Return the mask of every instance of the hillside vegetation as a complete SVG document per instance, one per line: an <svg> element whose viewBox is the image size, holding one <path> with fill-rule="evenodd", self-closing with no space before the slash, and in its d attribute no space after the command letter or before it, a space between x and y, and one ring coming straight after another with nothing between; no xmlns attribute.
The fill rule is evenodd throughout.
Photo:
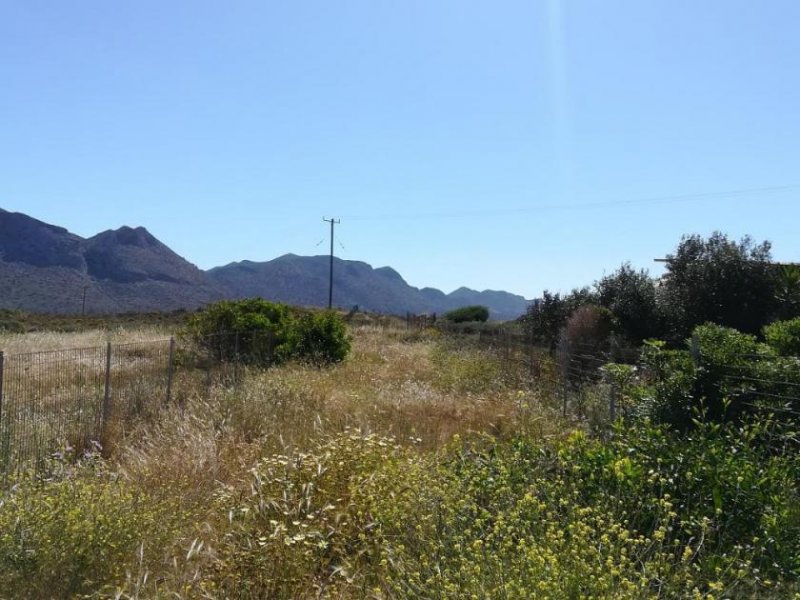
<svg viewBox="0 0 800 600"><path fill-rule="evenodd" d="M800 471L793 422L764 415L733 422L713 421L696 412L691 428L676 428L644 415L613 428L560 412L560 401L547 386L531 385L526 372L492 351L435 332L363 326L351 329L353 353L346 361L326 368L292 362L268 370L250 369L238 384L214 386L209 396L189 385L159 416L124 433L114 448L77 457L54 456L46 478L23 475L8 482L0 508L0 591L9 598L96 597L141 598L374 598L791 597L797 590L800 513L796 484ZM643 403L660 389L658 381L630 381L625 393Z"/></svg>

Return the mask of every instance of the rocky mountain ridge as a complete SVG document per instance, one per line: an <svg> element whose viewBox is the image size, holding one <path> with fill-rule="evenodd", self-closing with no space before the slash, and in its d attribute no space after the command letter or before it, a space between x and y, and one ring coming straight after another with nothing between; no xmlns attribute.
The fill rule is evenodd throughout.
<svg viewBox="0 0 800 600"><path fill-rule="evenodd" d="M241 261L203 271L177 254L142 227L123 227L102 232L90 238L83 238L60 227L43 222L23 214L0 210L0 308L56 313L81 313L84 309L84 293L86 313L102 313L194 309L219 299L258 296L271 300L306 306L327 306L329 257L285 255L266 262ZM357 305L363 310L393 314L442 312L470 304L482 304L489 307L492 318L502 320L515 318L525 311L528 302L524 297L500 291L477 291L462 287L448 295L434 288L417 288L409 285L397 271L390 267L373 268L367 263L334 258L334 305L345 308Z"/></svg>

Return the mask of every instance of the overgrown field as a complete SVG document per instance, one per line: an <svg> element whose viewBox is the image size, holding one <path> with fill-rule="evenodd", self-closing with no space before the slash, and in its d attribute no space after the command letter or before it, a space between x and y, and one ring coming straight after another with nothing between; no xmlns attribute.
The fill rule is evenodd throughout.
<svg viewBox="0 0 800 600"><path fill-rule="evenodd" d="M732 425L698 423L689 433L678 433L644 421L603 431L560 415L559 400L486 351L442 339L434 332L411 332L364 326L352 329L353 353L346 361L326 369L290 363L266 371L250 370L238 384L206 390L187 381L172 406L120 437L109 456L55 457L47 478L19 477L2 492L0 510L0 598L118 597L123 598L653 598L795 597L800 566L800 504L796 490L800 467L794 430L765 418Z"/></svg>

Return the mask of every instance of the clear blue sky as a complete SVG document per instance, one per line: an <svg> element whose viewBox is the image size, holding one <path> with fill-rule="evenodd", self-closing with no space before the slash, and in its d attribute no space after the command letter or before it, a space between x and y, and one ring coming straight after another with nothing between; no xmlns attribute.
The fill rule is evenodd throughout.
<svg viewBox="0 0 800 600"><path fill-rule="evenodd" d="M776 259L800 261L800 2L793 0L466 1L462 0L266 2L4 0L0 4L0 207L20 211L87 236L122 224L141 225L203 269L241 259L266 260L285 253L310 254L327 252L325 216L341 216L339 256L397 268L412 285L506 289L535 298L544 288L563 290L592 281L625 261L660 272L651 259L673 250L682 233L720 231L772 240ZM627 204L616 202L755 189L763 190Z"/></svg>

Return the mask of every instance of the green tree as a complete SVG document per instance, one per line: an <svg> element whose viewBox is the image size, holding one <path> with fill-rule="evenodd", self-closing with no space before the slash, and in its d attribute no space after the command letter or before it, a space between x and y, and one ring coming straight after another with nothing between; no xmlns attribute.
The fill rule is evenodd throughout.
<svg viewBox="0 0 800 600"><path fill-rule="evenodd" d="M656 299L656 287L654 281L645 270L636 271L629 263L625 263L616 271L598 281L596 285L599 304L612 312L623 335L633 342L640 343L645 339L662 336L663 330L663 321Z"/></svg>
<svg viewBox="0 0 800 600"><path fill-rule="evenodd" d="M769 242L756 243L747 235L738 242L717 231L707 239L697 235L684 236L674 254L667 256L667 272L663 279L660 299L673 314L671 337L673 341L685 337L695 326L709 322L734 328L745 333L758 334L776 311L775 283Z"/></svg>
<svg viewBox="0 0 800 600"><path fill-rule="evenodd" d="M570 316L581 306L595 303L596 298L594 293L587 287L574 289L568 294L562 297L559 292L554 294L547 290L543 291L543 297L529 307L527 312L521 319L527 328L531 331L536 342L547 346L553 349L557 346L561 332Z"/></svg>

